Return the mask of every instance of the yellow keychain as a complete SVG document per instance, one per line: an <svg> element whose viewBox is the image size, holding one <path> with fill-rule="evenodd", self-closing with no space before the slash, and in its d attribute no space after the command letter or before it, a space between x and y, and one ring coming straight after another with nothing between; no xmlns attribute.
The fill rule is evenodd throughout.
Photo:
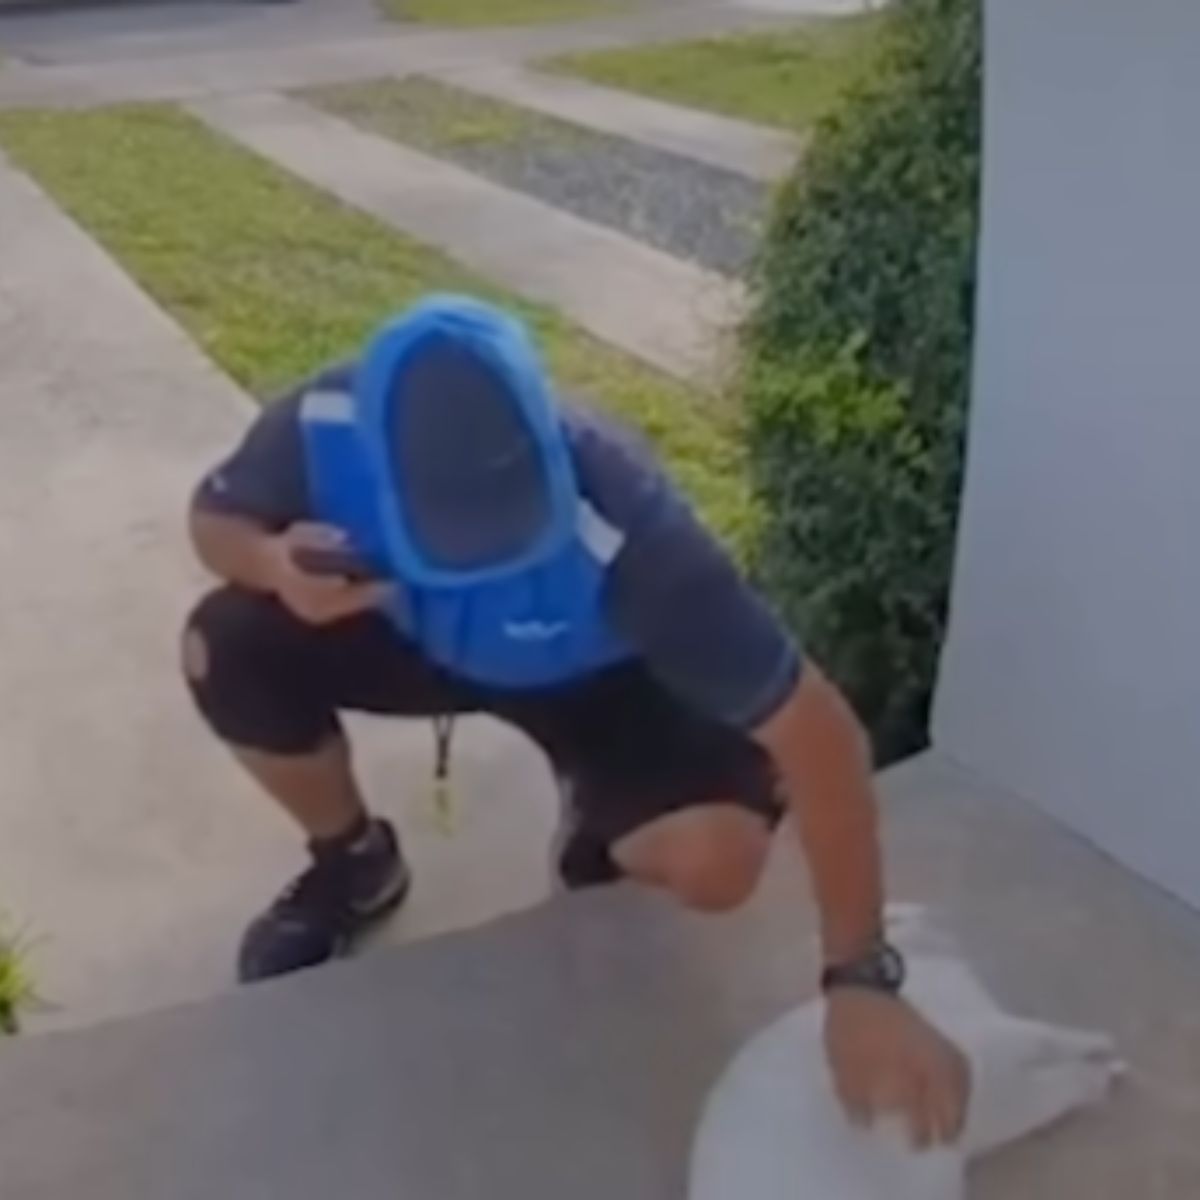
<svg viewBox="0 0 1200 1200"><path fill-rule="evenodd" d="M456 807L450 775L452 743L454 724L453 716L434 717L435 751L435 762L432 792L432 804L434 824L439 833L448 837L455 833L457 825Z"/></svg>

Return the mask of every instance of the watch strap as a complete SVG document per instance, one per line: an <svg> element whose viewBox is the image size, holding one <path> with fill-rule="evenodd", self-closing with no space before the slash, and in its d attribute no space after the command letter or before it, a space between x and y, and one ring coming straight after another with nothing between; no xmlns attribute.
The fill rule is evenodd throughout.
<svg viewBox="0 0 1200 1200"><path fill-rule="evenodd" d="M844 963L827 965L821 975L821 989L824 994L841 988L855 987L892 995L898 994L904 985L906 974L904 959L896 949L885 941L881 940L869 951L858 959Z"/></svg>

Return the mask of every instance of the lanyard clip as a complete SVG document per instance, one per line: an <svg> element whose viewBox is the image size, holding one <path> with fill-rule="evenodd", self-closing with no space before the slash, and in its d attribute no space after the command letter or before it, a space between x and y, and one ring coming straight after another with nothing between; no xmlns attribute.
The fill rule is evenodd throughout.
<svg viewBox="0 0 1200 1200"><path fill-rule="evenodd" d="M451 765L454 716L440 716L434 718L435 758L432 788L432 811L435 827L442 836L452 836L457 826L457 817L451 778Z"/></svg>

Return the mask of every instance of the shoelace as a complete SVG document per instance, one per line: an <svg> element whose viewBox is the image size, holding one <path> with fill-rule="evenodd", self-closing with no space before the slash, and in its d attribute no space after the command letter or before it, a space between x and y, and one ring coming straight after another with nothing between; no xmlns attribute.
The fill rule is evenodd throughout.
<svg viewBox="0 0 1200 1200"><path fill-rule="evenodd" d="M315 862L291 882L279 896L272 907L276 913L282 913L306 911L312 908L331 909L349 908L349 898L346 882L346 873L341 864L329 860Z"/></svg>

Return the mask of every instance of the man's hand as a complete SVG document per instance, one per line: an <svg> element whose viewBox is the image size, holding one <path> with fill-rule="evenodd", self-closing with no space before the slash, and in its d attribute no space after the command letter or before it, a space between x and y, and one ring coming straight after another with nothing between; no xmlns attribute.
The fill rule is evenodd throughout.
<svg viewBox="0 0 1200 1200"><path fill-rule="evenodd" d="M263 561L262 574L265 585L296 616L306 623L318 626L330 624L367 612L377 607L388 595L390 585L377 583L355 583L343 578L313 574L296 564L295 553L301 549L336 549L344 546L344 536L336 529L327 526L303 523L294 525L281 534L264 540L262 544Z"/></svg>
<svg viewBox="0 0 1200 1200"><path fill-rule="evenodd" d="M888 1112L904 1116L916 1148L956 1141L963 1129L969 1096L969 1067L963 1054L902 999L866 989L847 987L833 990L827 997L825 1037L829 1065L839 1097L850 1119L861 1126Z"/></svg>

